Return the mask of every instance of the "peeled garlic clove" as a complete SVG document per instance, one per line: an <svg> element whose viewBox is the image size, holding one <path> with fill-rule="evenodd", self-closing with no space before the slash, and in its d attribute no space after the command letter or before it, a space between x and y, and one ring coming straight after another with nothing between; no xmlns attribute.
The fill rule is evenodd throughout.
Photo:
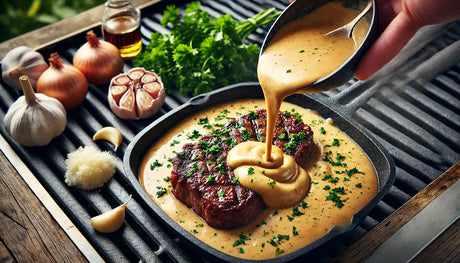
<svg viewBox="0 0 460 263"><path fill-rule="evenodd" d="M94 141L99 140L105 140L113 144L115 148L114 147L114 151L116 151L120 145L122 141L122 136L121 132L117 129L113 127L104 127L94 134L93 139Z"/></svg>
<svg viewBox="0 0 460 263"><path fill-rule="evenodd" d="M165 89L160 77L153 72L147 71L143 68L134 68L126 73L120 74L112 79L109 87L108 98L111 109L118 117L125 119L139 119L151 117L160 110L165 101Z"/></svg>
<svg viewBox="0 0 460 263"><path fill-rule="evenodd" d="M124 221L125 217L125 209L127 204L130 200L132 196L123 204L111 210L97 216L91 218L91 224L94 229L100 232L105 233L110 233L115 231L119 229L122 225Z"/></svg>
<svg viewBox="0 0 460 263"><path fill-rule="evenodd" d="M125 86L121 86L115 85L117 86L112 86L110 87L110 91L111 95L117 104L118 104L120 100L123 95L127 90L127 87Z"/></svg>

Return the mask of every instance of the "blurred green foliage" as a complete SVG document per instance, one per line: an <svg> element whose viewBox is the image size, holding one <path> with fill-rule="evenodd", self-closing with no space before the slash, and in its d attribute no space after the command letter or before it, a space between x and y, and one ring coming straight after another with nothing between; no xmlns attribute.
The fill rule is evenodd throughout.
<svg viewBox="0 0 460 263"><path fill-rule="evenodd" d="M81 12L103 3L106 1L104 0L1 0L0 11L0 29L1 27L0 42L1 42L35 29L75 15Z"/></svg>

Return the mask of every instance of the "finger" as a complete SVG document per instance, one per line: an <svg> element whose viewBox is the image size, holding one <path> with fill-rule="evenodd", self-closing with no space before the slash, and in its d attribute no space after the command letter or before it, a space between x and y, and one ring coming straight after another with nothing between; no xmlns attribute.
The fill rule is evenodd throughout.
<svg viewBox="0 0 460 263"><path fill-rule="evenodd" d="M414 35L419 28L416 24L412 22L404 12L398 14L372 45L358 64L358 65L355 71L355 78L362 80L367 79L386 64L400 52L400 51Z"/></svg>

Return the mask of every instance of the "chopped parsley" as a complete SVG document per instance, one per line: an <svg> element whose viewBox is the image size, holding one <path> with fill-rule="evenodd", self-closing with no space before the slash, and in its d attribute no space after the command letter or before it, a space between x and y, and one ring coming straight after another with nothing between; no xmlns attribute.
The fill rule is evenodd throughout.
<svg viewBox="0 0 460 263"><path fill-rule="evenodd" d="M323 179L322 177L322 181L327 181L331 183L335 183L334 184L338 182L339 181L339 177L332 177L332 175L326 175Z"/></svg>
<svg viewBox="0 0 460 263"><path fill-rule="evenodd" d="M208 129L212 129L212 125L210 123L208 118L206 117L204 118L200 118L198 124L203 126L203 128Z"/></svg>
<svg viewBox="0 0 460 263"><path fill-rule="evenodd" d="M345 167L347 166L345 162L344 164L343 162L345 159L347 157L339 153L336 153L336 160L333 160L332 156L331 158L332 152L333 151L328 151L324 153L326 154L325 155L322 160L328 162L333 166L340 166Z"/></svg>
<svg viewBox="0 0 460 263"><path fill-rule="evenodd" d="M240 235L239 233L239 239L237 240L233 243L233 247L235 247L241 245L245 245L247 240L250 240L251 239L251 235L250 232L247 236L241 233Z"/></svg>
<svg viewBox="0 0 460 263"><path fill-rule="evenodd" d="M235 177L230 181L233 183L237 183L239 179L239 177Z"/></svg>
<svg viewBox="0 0 460 263"><path fill-rule="evenodd" d="M334 138L332 144L332 146L336 146L336 147L340 146L340 141L338 139Z"/></svg>
<svg viewBox="0 0 460 263"><path fill-rule="evenodd" d="M180 143L180 141L174 140L173 140L170 145L172 147Z"/></svg>
<svg viewBox="0 0 460 263"><path fill-rule="evenodd" d="M295 226L293 226L292 232L293 236L297 236L299 234Z"/></svg>
<svg viewBox="0 0 460 263"><path fill-rule="evenodd" d="M251 110L248 114L250 120L253 120L257 118L258 116L258 115L255 111Z"/></svg>
<svg viewBox="0 0 460 263"><path fill-rule="evenodd" d="M159 186L155 187L159 190L156 193L156 197L159 198L163 196L167 193L167 189L161 186Z"/></svg>
<svg viewBox="0 0 460 263"><path fill-rule="evenodd" d="M209 175L207 179L207 182L212 183L214 183L216 180L216 176L210 175Z"/></svg>
<svg viewBox="0 0 460 263"><path fill-rule="evenodd" d="M296 207L293 207L291 215L294 216L300 216L304 214L304 212L301 212L298 207L299 206L294 206Z"/></svg>
<svg viewBox="0 0 460 263"><path fill-rule="evenodd" d="M251 135L250 131L246 128L242 131L241 138L246 141L247 141L251 139Z"/></svg>
<svg viewBox="0 0 460 263"><path fill-rule="evenodd" d="M195 130L191 133L188 133L187 136L188 139L191 140L195 140L201 137L202 135L199 131Z"/></svg>
<svg viewBox="0 0 460 263"><path fill-rule="evenodd" d="M344 205L345 200L342 200L340 196L338 195L346 195L346 193L344 189L344 187L337 187L332 189L331 190L328 196L326 196L326 200L329 200L335 203L335 206L339 208L342 208Z"/></svg>
<svg viewBox="0 0 460 263"><path fill-rule="evenodd" d="M150 168L152 171L156 168L163 166L164 165L157 160L155 160L150 166Z"/></svg>
<svg viewBox="0 0 460 263"><path fill-rule="evenodd" d="M291 134L290 137L290 141L287 143L285 145L286 150L291 151L295 150L300 144L306 142L307 140L307 138L306 133L302 132L297 133L299 134Z"/></svg>

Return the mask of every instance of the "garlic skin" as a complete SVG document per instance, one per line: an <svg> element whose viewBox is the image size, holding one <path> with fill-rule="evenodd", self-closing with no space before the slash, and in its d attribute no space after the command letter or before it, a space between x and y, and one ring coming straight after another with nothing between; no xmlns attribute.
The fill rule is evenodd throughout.
<svg viewBox="0 0 460 263"><path fill-rule="evenodd" d="M48 68L48 65L41 54L30 48L25 46L19 46L9 51L1 61L2 77L6 84L16 89L21 90L22 88L19 79L20 76L25 75L29 77L29 81L34 89L36 87L36 83L41 74Z"/></svg>
<svg viewBox="0 0 460 263"><path fill-rule="evenodd" d="M60 135L64 130L67 124L66 111L62 104L58 100L39 93L35 94L29 81L27 76L21 76L20 79L24 92L24 96L19 97L9 108L4 118L3 123L7 135L19 144L30 147L37 146L43 146L49 144L52 139Z"/></svg>

